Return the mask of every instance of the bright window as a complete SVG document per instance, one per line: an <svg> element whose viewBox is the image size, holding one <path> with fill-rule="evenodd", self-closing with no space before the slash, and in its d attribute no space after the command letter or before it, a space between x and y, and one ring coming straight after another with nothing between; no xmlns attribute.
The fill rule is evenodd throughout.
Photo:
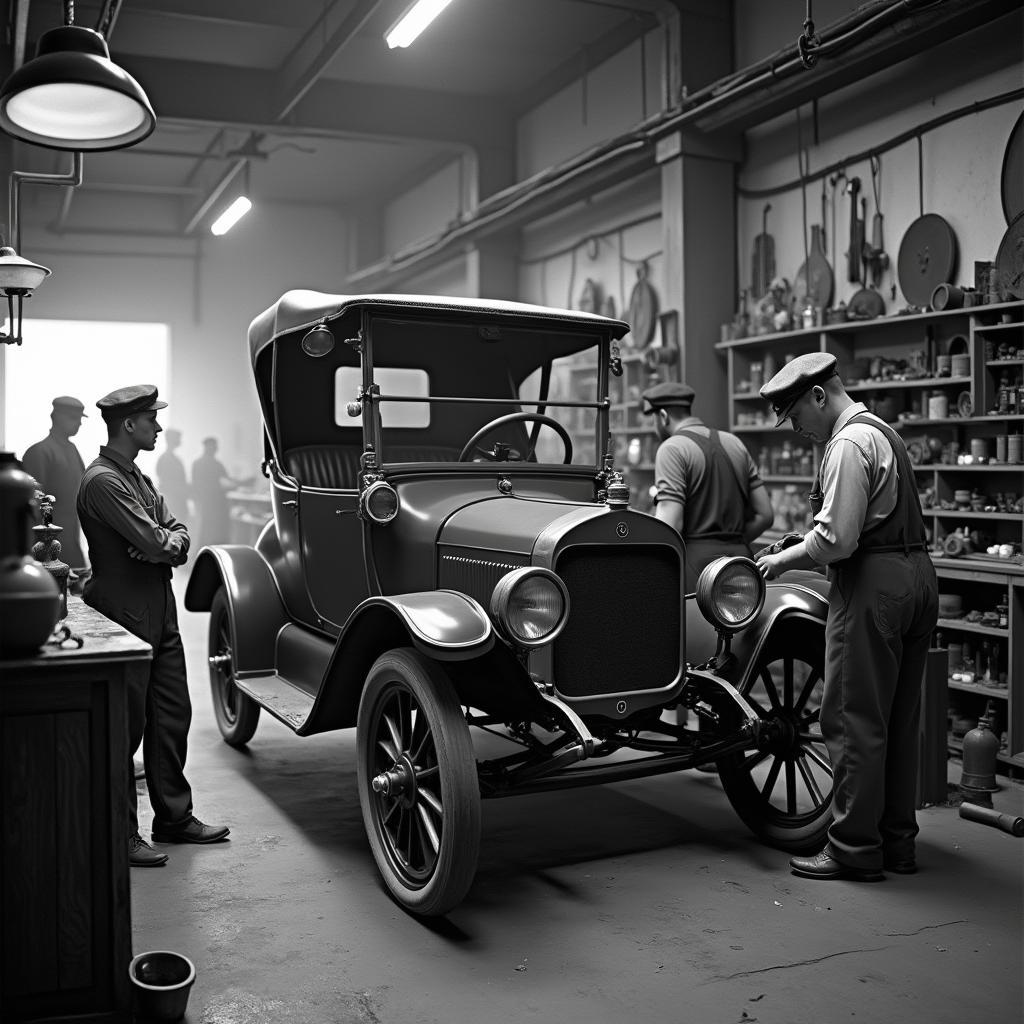
<svg viewBox="0 0 1024 1024"><path fill-rule="evenodd" d="M425 370L413 368L398 368L374 366L374 379L383 396L393 395L415 397L429 397L429 377ZM382 428L423 428L430 425L430 405L424 402L389 402L385 400L380 403ZM348 403L357 399L362 381L362 370L357 367L339 367L336 372L335 387L335 422L341 426L358 426L360 422L349 417L346 408Z"/></svg>
<svg viewBox="0 0 1024 1024"><path fill-rule="evenodd" d="M5 346L2 356L2 407L0 421L2 447L20 456L28 446L48 436L53 398L65 394L82 400L87 415L73 441L87 466L107 439L106 429L95 403L102 396L118 388L141 383L156 385L162 400L169 400L169 330L166 324L51 320L33 320L24 322L22 346ZM155 465L156 453L143 453L139 461L144 471L151 472L147 459Z"/></svg>

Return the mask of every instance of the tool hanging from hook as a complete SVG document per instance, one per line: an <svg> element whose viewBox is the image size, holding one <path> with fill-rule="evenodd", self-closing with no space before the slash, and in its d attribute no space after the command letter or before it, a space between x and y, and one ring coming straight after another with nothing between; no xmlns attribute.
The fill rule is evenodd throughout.
<svg viewBox="0 0 1024 1024"><path fill-rule="evenodd" d="M875 288L879 287L883 276L890 264L890 257L884 250L883 223L883 215L881 211L880 200L881 183L880 158L872 154L870 162L875 211L872 221L872 228L870 245L865 240L864 259L870 271L871 281Z"/></svg>
<svg viewBox="0 0 1024 1024"><path fill-rule="evenodd" d="M847 253L847 282L855 283L861 280L860 266L862 255L864 236L864 222L859 219L857 214L858 198L861 188L861 179L856 176L847 180L845 191L850 197L850 229L849 247Z"/></svg>

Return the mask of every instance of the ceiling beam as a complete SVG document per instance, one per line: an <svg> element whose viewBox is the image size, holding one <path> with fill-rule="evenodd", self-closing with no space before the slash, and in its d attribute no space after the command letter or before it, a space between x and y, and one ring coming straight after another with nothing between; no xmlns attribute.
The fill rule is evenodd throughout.
<svg viewBox="0 0 1024 1024"><path fill-rule="evenodd" d="M159 119L287 134L290 130L328 133L343 138L447 142L467 146L505 146L513 136L511 115L491 100L431 90L368 85L321 80L312 87L293 110L286 124L277 121L274 114L278 83L274 72L197 62L119 54L119 63L143 85Z"/></svg>
<svg viewBox="0 0 1024 1024"><path fill-rule="evenodd" d="M218 0L215 10L211 10L211 0L131 0L125 15L132 20L143 17L149 20L161 18L229 26L236 29L246 27L303 29L308 19L302 4L284 3L279 0ZM103 5L102 0L80 0L76 5L76 23L86 25L94 24L94 15Z"/></svg>
<svg viewBox="0 0 1024 1024"><path fill-rule="evenodd" d="M273 118L278 121L286 118L322 75L326 69L354 38L370 18L385 4L387 0L359 0L341 16L341 23L326 40L321 39L321 29L325 32L330 20L349 5L350 0L336 0L311 27L277 70L277 85Z"/></svg>

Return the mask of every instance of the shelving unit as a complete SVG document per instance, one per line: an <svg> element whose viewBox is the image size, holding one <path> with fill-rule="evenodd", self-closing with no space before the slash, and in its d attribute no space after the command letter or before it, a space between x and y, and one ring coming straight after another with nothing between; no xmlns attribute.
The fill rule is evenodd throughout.
<svg viewBox="0 0 1024 1024"><path fill-rule="evenodd" d="M937 312L883 318L725 341L717 345L727 356L730 429L742 437L759 465L777 510L780 495L788 502L799 488L802 502L818 468L821 451L814 449L811 475L774 473L764 454L806 444L790 428L774 428L774 417L757 393L761 383L789 357L813 351L833 352L848 391L898 430L919 462L915 467L941 592L961 594L964 609L989 612L1006 605L1006 628L961 619L941 619L936 632L952 653L949 674L950 723L974 722L992 700L997 710L996 732L1006 743L997 755L1004 771L1024 775L1024 556L1024 516L1018 503L1024 490L1024 301ZM928 417L929 397L944 396L951 415ZM987 546L1011 544L1017 553L1009 559L987 554ZM947 356L957 375L938 375L938 356ZM914 369L898 378L892 362L901 360ZM775 539L786 527L777 520L763 540ZM960 751L962 743L949 729L948 748ZM1011 462L1010 437L1017 436L1018 461ZM953 672L974 672L972 680L953 680ZM957 459L978 454L985 460L964 464ZM1012 355L999 353L1000 346L1016 348ZM955 415L964 394L963 405L967 415ZM987 672L997 685L976 677ZM1016 389L1008 402L1007 385ZM946 547L961 549L954 558ZM998 686L1000 673L1008 685Z"/></svg>

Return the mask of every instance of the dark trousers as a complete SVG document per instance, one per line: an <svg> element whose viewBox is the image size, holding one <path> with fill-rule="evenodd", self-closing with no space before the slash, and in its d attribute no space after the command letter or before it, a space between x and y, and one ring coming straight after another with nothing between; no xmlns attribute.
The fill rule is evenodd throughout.
<svg viewBox="0 0 1024 1024"><path fill-rule="evenodd" d="M192 711L188 689L183 645L178 627L176 607L170 581L158 580L135 581L131 579L94 577L87 584L83 600L153 647L153 657L150 665L134 674L129 684L128 703L129 750L133 752L142 743L147 787L154 814L154 828L179 824L187 820L192 813L192 793L184 773ZM130 835L138 829L137 795L131 758L125 768L132 780L130 786L129 823Z"/></svg>
<svg viewBox="0 0 1024 1024"><path fill-rule="evenodd" d="M826 628L826 665L820 724L833 766L833 824L829 831L829 850L837 861L855 868L881 868L884 853L897 860L912 856L918 830L915 811L921 689L930 637L937 620L937 584L934 569L926 552L855 555L852 564L835 571Z"/></svg>

